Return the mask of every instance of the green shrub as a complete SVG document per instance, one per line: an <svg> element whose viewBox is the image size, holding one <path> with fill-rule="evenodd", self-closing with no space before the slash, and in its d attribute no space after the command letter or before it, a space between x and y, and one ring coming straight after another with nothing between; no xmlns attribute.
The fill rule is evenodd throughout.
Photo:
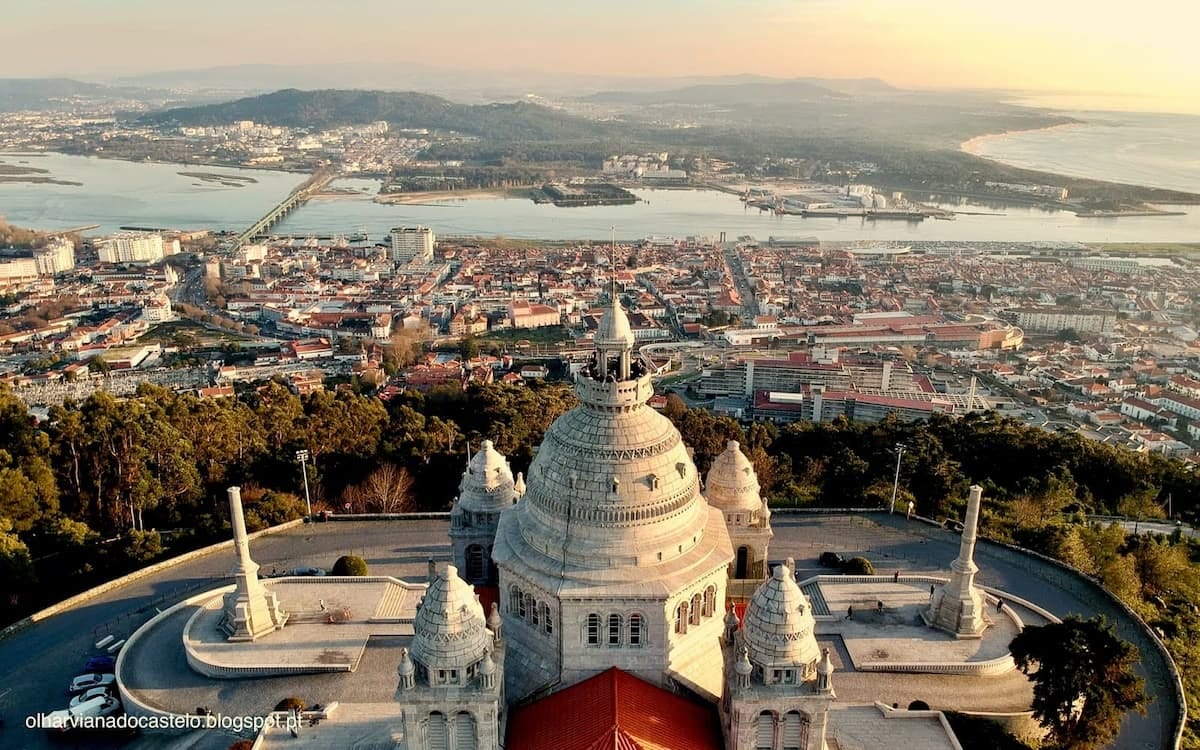
<svg viewBox="0 0 1200 750"><path fill-rule="evenodd" d="M867 559L863 557L855 557L846 561L842 564L841 573L849 575L871 575L875 574L875 569L872 563Z"/></svg>
<svg viewBox="0 0 1200 750"><path fill-rule="evenodd" d="M279 711L285 711L304 710L306 704L304 700L298 697L292 696L280 700L276 705L274 710Z"/></svg>
<svg viewBox="0 0 1200 750"><path fill-rule="evenodd" d="M331 575L336 576L364 576L368 575L368 567L366 561L362 558L357 556L347 555L338 558L331 569Z"/></svg>

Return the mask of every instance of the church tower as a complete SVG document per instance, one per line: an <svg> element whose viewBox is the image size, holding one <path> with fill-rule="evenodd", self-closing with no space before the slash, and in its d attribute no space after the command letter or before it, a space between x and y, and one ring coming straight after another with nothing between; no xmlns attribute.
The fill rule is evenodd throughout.
<svg viewBox="0 0 1200 750"><path fill-rule="evenodd" d="M486 624L483 609L470 586L459 577L455 567L449 564L430 582L413 621L414 636L409 649L402 649L395 700L403 705L404 732L409 750L441 750L451 748L478 750L496 750L501 744L504 703L503 682L504 648Z"/></svg>
<svg viewBox="0 0 1200 750"><path fill-rule="evenodd" d="M524 497L501 514L492 557L498 567L504 636L509 656L505 671L510 698L517 700L567 687L615 666L662 687L683 688L716 702L722 692L722 663L713 657L722 636L728 566L733 556L723 514L710 507L701 493L698 473L675 426L646 403L653 394L651 379L633 360L634 335L615 292L596 330L593 362L576 377L575 389L581 405L559 417L548 430L529 470Z"/></svg>
<svg viewBox="0 0 1200 750"><path fill-rule="evenodd" d="M459 494L451 512L451 525L450 534L455 565L469 584L495 586L497 582L496 570L491 558L498 520L502 510L516 502L523 487L523 481L515 481L509 463L494 447L492 441L484 440L479 451L470 459L459 486Z"/></svg>
<svg viewBox="0 0 1200 750"><path fill-rule="evenodd" d="M715 458L706 478L704 493L710 505L723 512L736 558L729 568L730 578L760 580L765 576L769 542L773 535L770 524L770 511L765 500L760 495L760 487L753 466L736 441L729 441L725 450Z"/></svg>
<svg viewBox="0 0 1200 750"><path fill-rule="evenodd" d="M739 631L732 622L726 631L726 670L725 691L720 710L727 747L761 750L826 750L827 713L834 697L829 651L820 652L814 634L815 621L809 602L794 579L794 562L788 559L755 591L748 605Z"/></svg>

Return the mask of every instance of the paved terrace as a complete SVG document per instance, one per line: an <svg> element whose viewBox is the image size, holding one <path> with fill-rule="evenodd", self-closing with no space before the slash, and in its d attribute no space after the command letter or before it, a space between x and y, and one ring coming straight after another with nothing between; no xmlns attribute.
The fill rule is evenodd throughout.
<svg viewBox="0 0 1200 750"><path fill-rule="evenodd" d="M249 643L230 643L219 627L223 614L223 594L199 604L199 611L184 633L195 659L215 672L267 673L309 668L313 671L355 671L369 639L374 635L413 636L412 622L421 592L384 579L318 578L277 579L265 582L267 588L277 594L282 608L289 615L286 627ZM126 659L141 657L139 653L130 653Z"/></svg>
<svg viewBox="0 0 1200 750"><path fill-rule="evenodd" d="M1009 655L1008 645L1019 632L1015 623L1003 613L992 610L985 615L990 624L980 639L960 639L925 625L920 613L929 605L929 590L926 584L878 582L855 584L842 584L823 581L819 586L836 620L817 622L817 634L835 633L841 636L855 664L874 663L961 663L982 662ZM1029 685L1028 680L1020 674L1020 682ZM880 601L884 604L882 612L876 606ZM852 617L848 616L850 606L854 611Z"/></svg>
<svg viewBox="0 0 1200 750"><path fill-rule="evenodd" d="M155 613L199 591L230 583L231 552L196 559L132 583L54 617L0 642L0 668L8 674L36 674L38 679L13 681L11 694L0 710L7 722L0 731L0 748L39 750L52 746L42 733L24 729L24 716L62 707L66 683L80 668L100 635L113 633L122 638ZM1103 614L1116 623L1118 634L1138 645L1142 654L1141 672L1154 699L1144 716L1128 715L1113 748L1170 749L1171 729L1178 707L1171 688L1168 668L1139 627L1124 612L1083 583L1064 575L1058 567L981 542L977 550L978 582L1011 592L1061 616ZM873 561L880 573L942 573L958 552L958 535L906 520L901 516L790 515L777 512L773 517L772 559L795 556L800 579L827 572L815 563L820 551L862 554ZM340 554L359 554L367 560L373 574L424 581L427 559L450 560L446 520L313 524L252 541L253 556L265 569L310 566L329 567ZM368 702L390 700L397 660L390 643L372 638L358 675L314 675L310 701L331 701L315 682L334 692L340 680L365 678L367 669L379 675L359 684L362 692L345 699ZM871 674L876 699L888 704L921 698L938 707L935 693L909 696L876 681L888 675ZM193 746L193 750L226 750L232 738L213 731ZM247 695L247 709L279 700L269 680L262 680L260 696ZM834 675L839 695L851 696L856 673L844 672ZM169 739L147 736L130 746L145 750L169 746ZM166 659L160 666L165 672L190 673L180 652L177 661ZM851 664L843 649L835 652L839 669ZM120 741L94 743L93 747L124 747ZM196 706L214 702L197 696ZM181 613L180 632L189 613Z"/></svg>

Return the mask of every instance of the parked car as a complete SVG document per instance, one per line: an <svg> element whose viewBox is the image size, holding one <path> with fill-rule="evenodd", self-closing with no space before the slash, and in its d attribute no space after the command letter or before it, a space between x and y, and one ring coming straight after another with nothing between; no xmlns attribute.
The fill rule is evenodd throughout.
<svg viewBox="0 0 1200 750"><path fill-rule="evenodd" d="M294 569L291 573L291 575L296 576L321 577L327 575L326 570L316 567L302 567Z"/></svg>
<svg viewBox="0 0 1200 750"><path fill-rule="evenodd" d="M88 673L111 673L115 671L116 658L112 656L105 655L101 656L95 656L89 659L85 666L84 671Z"/></svg>
<svg viewBox="0 0 1200 750"><path fill-rule="evenodd" d="M821 553L818 559L818 564L823 567L838 568L843 564L844 560L839 554L830 551L826 551Z"/></svg>
<svg viewBox="0 0 1200 750"><path fill-rule="evenodd" d="M75 708L82 703L98 698L105 698L112 697L112 692L108 686L97 687L92 688L72 698L68 704L68 708Z"/></svg>
<svg viewBox="0 0 1200 750"><path fill-rule="evenodd" d="M76 728L72 722L80 718L89 717L111 716L122 710L121 702L113 695L95 697L75 704L68 708L51 712L42 719L41 728L50 731L68 732Z"/></svg>
<svg viewBox="0 0 1200 750"><path fill-rule="evenodd" d="M108 687L115 684L115 675L111 674L93 673L89 673L76 676L72 680L68 689L69 694L80 693L96 687Z"/></svg>

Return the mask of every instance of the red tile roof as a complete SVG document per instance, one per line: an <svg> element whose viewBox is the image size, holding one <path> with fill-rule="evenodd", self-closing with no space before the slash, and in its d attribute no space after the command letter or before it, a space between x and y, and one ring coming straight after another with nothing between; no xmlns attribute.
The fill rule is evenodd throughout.
<svg viewBox="0 0 1200 750"><path fill-rule="evenodd" d="M614 667L602 673L532 704L518 708L510 714L507 731L507 746L511 750L720 750L723 744L714 707L679 696Z"/></svg>

